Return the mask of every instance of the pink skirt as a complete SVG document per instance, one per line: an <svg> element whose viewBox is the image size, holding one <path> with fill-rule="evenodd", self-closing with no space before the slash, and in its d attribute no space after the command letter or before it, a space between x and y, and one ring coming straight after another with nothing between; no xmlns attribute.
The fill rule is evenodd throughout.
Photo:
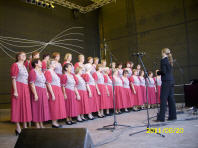
<svg viewBox="0 0 198 148"><path fill-rule="evenodd" d="M115 100L115 105L116 109L120 109L123 108L123 95L124 97L123 91L123 87L119 86L115 86L114 88Z"/></svg>
<svg viewBox="0 0 198 148"><path fill-rule="evenodd" d="M34 96L31 92L32 109L32 114L33 120L31 121L36 122L41 122L50 120L50 116L48 102L47 89L45 88L43 88L35 86L38 97L38 101L35 101Z"/></svg>
<svg viewBox="0 0 198 148"><path fill-rule="evenodd" d="M146 92L146 87L144 86L140 86L141 92L143 99L143 103L146 104L147 103Z"/></svg>
<svg viewBox="0 0 198 148"><path fill-rule="evenodd" d="M155 88L153 87L148 87L148 98L149 104L156 104L156 97Z"/></svg>
<svg viewBox="0 0 198 148"><path fill-rule="evenodd" d="M78 104L76 96L75 91L71 90L67 88L65 88L66 96L67 94L67 99L65 100L65 104L66 112L69 118L70 117L76 117L80 114L78 114L77 102Z"/></svg>
<svg viewBox="0 0 198 148"><path fill-rule="evenodd" d="M52 97L50 92L48 92L49 94L49 107L51 118L51 120L54 120L63 119L67 117L66 112L65 106L65 102L64 97L62 92L61 87L53 85L51 85L55 96L55 100L53 102Z"/></svg>
<svg viewBox="0 0 198 148"><path fill-rule="evenodd" d="M132 95L134 99L134 106L139 106L143 105L143 98L141 93L141 89L140 86L134 85L134 88L136 92L136 93L135 95L133 91L132 94Z"/></svg>
<svg viewBox="0 0 198 148"><path fill-rule="evenodd" d="M89 104L91 112L96 112L100 110L99 105L99 97L95 86L93 85L89 85L92 95L92 97L87 100L89 100Z"/></svg>
<svg viewBox="0 0 198 148"><path fill-rule="evenodd" d="M122 100L125 100L123 108L124 107L125 108L129 108L133 106L134 102L133 103L132 93L130 88L123 88L124 94L124 98L123 96L124 99Z"/></svg>
<svg viewBox="0 0 198 148"><path fill-rule="evenodd" d="M32 115L31 108L30 95L29 88L28 84L25 84L20 82L16 82L17 89L18 93L18 97L13 96L13 90L12 88L11 103L11 121L14 122L28 122L32 121Z"/></svg>
<svg viewBox="0 0 198 148"><path fill-rule="evenodd" d="M106 109L106 102L108 98L106 87L104 84L98 84L98 88L100 92L100 97L99 95L100 101L100 109Z"/></svg>
<svg viewBox="0 0 198 148"><path fill-rule="evenodd" d="M91 113L91 110L89 104L88 95L87 91L83 90L78 90L80 96L80 100L77 100L78 114L79 115L83 114L87 114Z"/></svg>
<svg viewBox="0 0 198 148"><path fill-rule="evenodd" d="M107 85L109 93L108 100L107 98L106 104L106 108L109 109L113 108L113 92L112 85Z"/></svg>
<svg viewBox="0 0 198 148"><path fill-rule="evenodd" d="M160 98L161 86L157 86L157 90L156 94L157 100L156 104L160 104Z"/></svg>

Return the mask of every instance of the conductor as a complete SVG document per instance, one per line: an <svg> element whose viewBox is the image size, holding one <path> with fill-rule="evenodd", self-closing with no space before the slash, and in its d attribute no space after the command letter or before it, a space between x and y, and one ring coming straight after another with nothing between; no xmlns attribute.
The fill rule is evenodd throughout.
<svg viewBox="0 0 198 148"><path fill-rule="evenodd" d="M166 48L162 49L162 57L160 65L160 71L156 74L161 75L162 84L161 86L160 103L160 110L158 114L157 115L157 122L164 122L165 120L165 116L167 101L168 103L169 113L168 120L175 120L177 119L176 114L176 108L174 96L174 80L172 72L173 62L172 54L171 53L170 49Z"/></svg>

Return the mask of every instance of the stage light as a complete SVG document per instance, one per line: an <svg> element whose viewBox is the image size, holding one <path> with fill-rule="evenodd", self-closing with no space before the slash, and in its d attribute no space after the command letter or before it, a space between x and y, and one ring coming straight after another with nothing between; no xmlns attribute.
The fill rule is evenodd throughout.
<svg viewBox="0 0 198 148"><path fill-rule="evenodd" d="M46 3L47 8L51 8L51 5L48 3Z"/></svg>
<svg viewBox="0 0 198 148"><path fill-rule="evenodd" d="M45 7L50 8L55 8L54 4L55 3L50 1L50 0L26 0L26 2L32 4L45 8Z"/></svg>
<svg viewBox="0 0 198 148"><path fill-rule="evenodd" d="M46 3L47 8L54 8L56 7L52 4L54 3Z"/></svg>
<svg viewBox="0 0 198 148"><path fill-rule="evenodd" d="M42 7L46 8L44 7L46 7L46 3L44 2L42 2Z"/></svg>
<svg viewBox="0 0 198 148"><path fill-rule="evenodd" d="M37 5L40 6L41 6L41 1L37 0L36 1Z"/></svg>
<svg viewBox="0 0 198 148"><path fill-rule="evenodd" d="M52 8L55 8L55 5L54 7L53 2L50 3L52 4L50 4Z"/></svg>
<svg viewBox="0 0 198 148"><path fill-rule="evenodd" d="M36 4L36 0L32 0L32 4Z"/></svg>
<svg viewBox="0 0 198 148"><path fill-rule="evenodd" d="M51 6L52 8L56 8L55 7L52 3Z"/></svg>

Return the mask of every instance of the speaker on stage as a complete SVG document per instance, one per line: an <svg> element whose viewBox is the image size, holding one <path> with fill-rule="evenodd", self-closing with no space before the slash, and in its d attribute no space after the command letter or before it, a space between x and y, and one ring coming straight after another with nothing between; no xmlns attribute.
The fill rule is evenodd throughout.
<svg viewBox="0 0 198 148"><path fill-rule="evenodd" d="M57 129L53 128L47 128L45 129L23 129L15 145L15 148L93 148L94 146L91 138L86 128L61 128Z"/></svg>

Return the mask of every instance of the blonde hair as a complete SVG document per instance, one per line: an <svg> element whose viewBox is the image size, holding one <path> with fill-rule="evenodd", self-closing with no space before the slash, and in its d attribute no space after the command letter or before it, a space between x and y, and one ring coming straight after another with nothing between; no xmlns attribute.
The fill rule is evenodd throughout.
<svg viewBox="0 0 198 148"><path fill-rule="evenodd" d="M81 59L79 58L85 57L83 56L85 55L82 54L78 55L78 57L79 61Z"/></svg>
<svg viewBox="0 0 198 148"><path fill-rule="evenodd" d="M72 54L70 53L66 53L64 57L64 61L67 61L70 56L72 56Z"/></svg>
<svg viewBox="0 0 198 148"><path fill-rule="evenodd" d="M173 65L173 58L171 52L169 48L163 48L162 51L162 53L165 53L168 57L169 62L171 65L172 67Z"/></svg>
<svg viewBox="0 0 198 148"><path fill-rule="evenodd" d="M52 65L52 62L56 61L53 59L49 59L47 62L47 67L49 70L51 63Z"/></svg>
<svg viewBox="0 0 198 148"><path fill-rule="evenodd" d="M79 70L82 70L82 67L78 66L80 67L76 67L75 72L75 74L77 74L81 71Z"/></svg>

